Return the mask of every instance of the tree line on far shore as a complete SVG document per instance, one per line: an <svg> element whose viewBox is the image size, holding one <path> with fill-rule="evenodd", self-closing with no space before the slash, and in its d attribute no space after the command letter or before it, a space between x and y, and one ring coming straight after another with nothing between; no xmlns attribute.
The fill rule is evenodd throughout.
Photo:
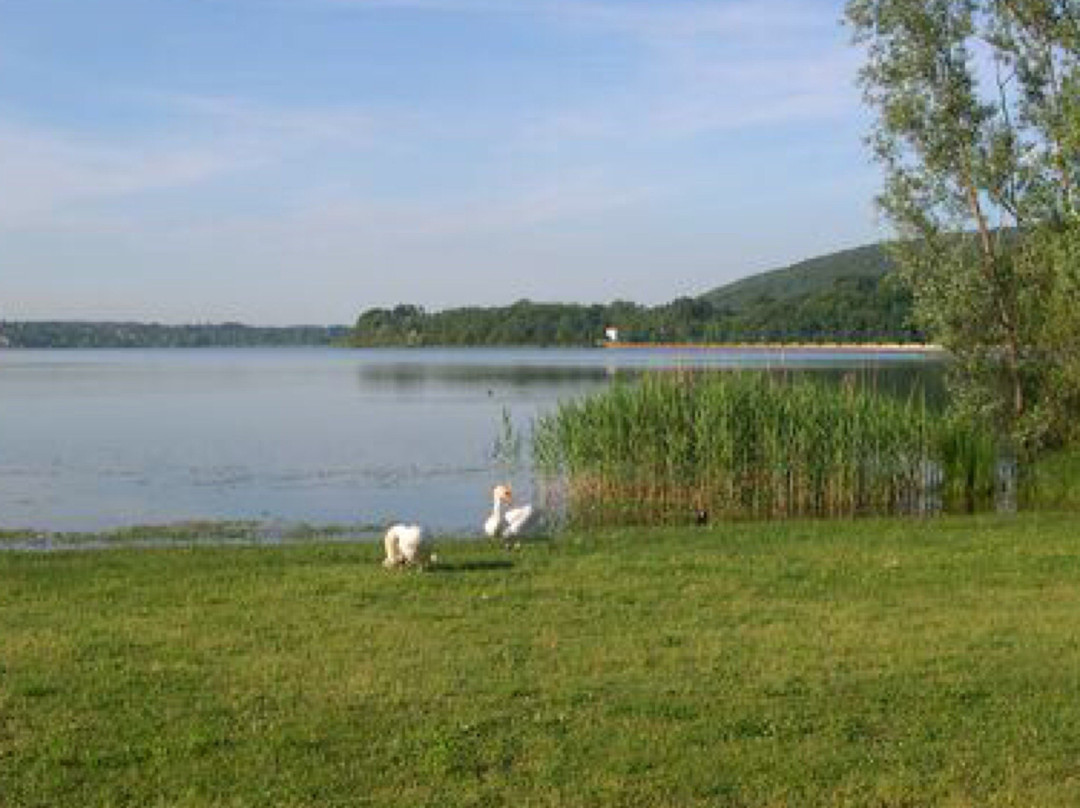
<svg viewBox="0 0 1080 808"><path fill-rule="evenodd" d="M346 326L298 326L272 327L250 326L237 323L174 325L129 322L25 321L0 322L0 347L35 348L115 348L292 346L297 345L329 345L343 342L350 331Z"/></svg>
<svg viewBox="0 0 1080 808"><path fill-rule="evenodd" d="M646 306L624 301L594 305L532 302L524 299L508 306L455 308L431 313L416 305L368 309L359 316L350 343L359 346L499 345L588 346L604 339L607 328L617 328L619 341L648 343L801 342L921 342L924 336L910 325L911 296L887 275L880 277L841 277L832 280L831 285L792 296L763 290L749 301L735 305L710 296L679 298L663 305Z"/></svg>
<svg viewBox="0 0 1080 808"><path fill-rule="evenodd" d="M172 325L132 322L54 321L0 321L0 347L42 348L221 347L312 345L349 345L364 347L437 346L591 346L604 339L608 328L617 328L619 341L650 343L693 342L922 342L926 336L912 325L912 297L900 282L886 245L872 244L804 260L793 265L751 275L693 297L682 297L660 305L649 306L621 300L608 303L547 303L524 300L501 306L468 306L432 312L408 303L365 310L353 326L258 327L235 323Z"/></svg>

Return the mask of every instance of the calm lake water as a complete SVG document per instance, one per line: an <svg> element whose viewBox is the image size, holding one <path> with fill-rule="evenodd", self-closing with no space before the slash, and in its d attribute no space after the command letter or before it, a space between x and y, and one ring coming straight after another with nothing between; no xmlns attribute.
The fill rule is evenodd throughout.
<svg viewBox="0 0 1080 808"><path fill-rule="evenodd" d="M199 519L259 520L271 531L300 523L376 526L395 519L419 520L438 532L476 534L490 507L490 487L508 476L525 500L533 487L526 460L513 470L492 456L507 411L517 431L526 435L532 419L564 399L602 388L617 376L670 368L730 369L764 367L836 374L856 370L885 388L903 391L915 383L937 384L937 361L904 354L819 354L647 349L542 350L474 349L353 350L313 349L206 349L46 351L0 350L0 527L74 532Z"/></svg>

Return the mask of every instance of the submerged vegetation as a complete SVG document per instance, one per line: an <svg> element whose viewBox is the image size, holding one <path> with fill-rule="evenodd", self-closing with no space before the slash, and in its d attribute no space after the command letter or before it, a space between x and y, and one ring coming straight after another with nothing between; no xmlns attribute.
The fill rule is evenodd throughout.
<svg viewBox="0 0 1080 808"><path fill-rule="evenodd" d="M218 545L273 545L306 542L316 540L323 542L334 540L370 540L382 532L383 524L336 524L284 523L253 520L191 520L157 524L140 524L90 531L46 531L27 528L0 529L0 550L56 550L105 547L177 547L203 544Z"/></svg>
<svg viewBox="0 0 1080 808"><path fill-rule="evenodd" d="M994 500L998 451L993 435L972 423L945 416L930 408L921 394L899 399L878 393L851 377L840 386L763 374L673 374L647 376L635 384L617 383L599 394L562 403L556 411L539 419L534 430L534 453L543 476L554 481L572 524L685 522L706 517L778 517L908 513L955 507L970 510Z"/></svg>

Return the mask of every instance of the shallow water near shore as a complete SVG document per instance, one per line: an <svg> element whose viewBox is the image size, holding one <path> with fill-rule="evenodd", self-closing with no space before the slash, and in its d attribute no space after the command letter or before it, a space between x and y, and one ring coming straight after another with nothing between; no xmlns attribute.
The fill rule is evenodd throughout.
<svg viewBox="0 0 1080 808"><path fill-rule="evenodd" d="M526 447L531 420L563 399L601 389L617 377L673 369L712 371L752 368L842 376L856 373L869 384L900 394L921 387L933 398L940 389L940 361L918 354L892 352L642 349L452 349L364 350L313 349L0 350L0 528L55 532L95 532L135 525L171 524L196 520L244 520L261 526L256 533L271 540L303 524L345 526L344 532L363 539L391 520L419 521L437 532L462 536L476 535L490 507L490 488L509 479L524 500L533 493L527 450L516 457L497 456L494 447L504 428L504 413Z"/></svg>

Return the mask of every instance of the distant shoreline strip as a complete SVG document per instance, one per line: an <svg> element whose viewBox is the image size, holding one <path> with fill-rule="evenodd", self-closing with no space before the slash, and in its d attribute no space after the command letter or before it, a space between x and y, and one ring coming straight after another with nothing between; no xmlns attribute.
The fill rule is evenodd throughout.
<svg viewBox="0 0 1080 808"><path fill-rule="evenodd" d="M889 343L688 343L648 343L626 342L603 342L600 347L614 349L663 349L686 350L734 350L742 352L772 353L790 351L817 353L851 352L872 354L881 353L903 353L941 355L945 353L945 349L935 344Z"/></svg>

